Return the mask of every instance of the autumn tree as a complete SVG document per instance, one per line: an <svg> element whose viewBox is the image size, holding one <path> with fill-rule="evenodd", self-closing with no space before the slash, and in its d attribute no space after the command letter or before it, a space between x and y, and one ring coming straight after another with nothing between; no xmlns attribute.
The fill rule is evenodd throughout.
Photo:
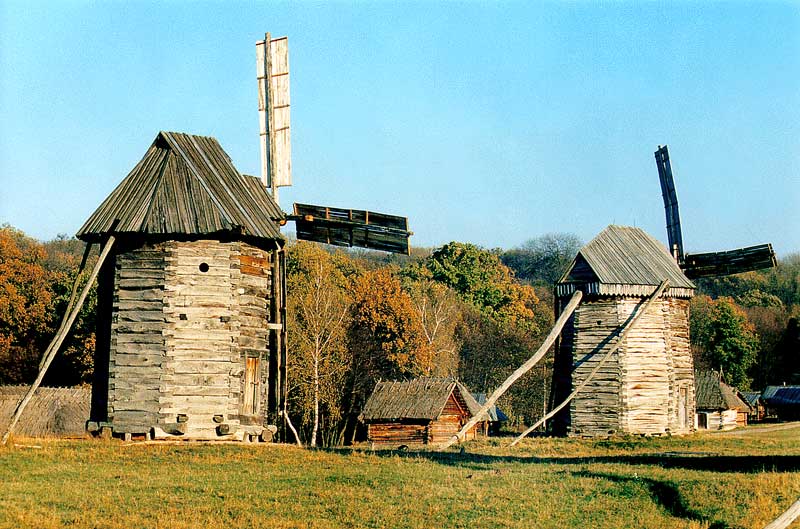
<svg viewBox="0 0 800 529"><path fill-rule="evenodd" d="M10 226L4 226L0 231L0 383L17 384L32 381L38 371L38 362L52 328L54 317L52 310L53 293L48 273L41 264L46 255L41 245Z"/></svg>
<svg viewBox="0 0 800 529"><path fill-rule="evenodd" d="M415 272L405 275L403 288L408 292L420 323L420 327L432 355L429 369L422 374L435 376L456 377L458 373L460 342L456 335L456 329L463 316L463 304L454 292L446 286L432 280L426 270L415 267Z"/></svg>
<svg viewBox="0 0 800 529"><path fill-rule="evenodd" d="M288 360L290 395L302 414L304 425L310 425L309 444L316 447L324 419L327 424L326 433L322 437L330 444L339 437L345 382L351 362L346 338L350 315L351 298L349 291L349 280L342 271L341 261L345 258L340 255L331 255L315 244L300 242L290 248L287 259L288 325L291 331L288 335L292 353Z"/></svg>

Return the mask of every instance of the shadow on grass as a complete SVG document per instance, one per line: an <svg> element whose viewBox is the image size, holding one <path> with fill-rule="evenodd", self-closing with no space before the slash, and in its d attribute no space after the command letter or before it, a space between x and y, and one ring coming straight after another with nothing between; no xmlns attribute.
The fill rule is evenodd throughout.
<svg viewBox="0 0 800 529"><path fill-rule="evenodd" d="M767 455L763 456L727 456L712 454L660 453L650 454L575 457L546 457L478 454L466 452L405 451L393 450L356 450L356 452L372 454L381 457L402 457L412 459L426 459L440 464L478 469L496 463L515 463L539 465L570 465L611 464L655 466L667 469L680 469L728 473L795 472L800 471L800 456ZM332 448L327 451L345 455L353 453L354 449Z"/></svg>
<svg viewBox="0 0 800 529"><path fill-rule="evenodd" d="M720 521L713 522L703 515L687 506L677 487L673 483L666 481L660 481L648 478L633 477L604 473L598 473L583 470L571 473L573 476L605 479L615 483L628 484L641 484L646 488L653 501L667 511L671 516L688 520L710 523L709 529L733 529L727 523Z"/></svg>

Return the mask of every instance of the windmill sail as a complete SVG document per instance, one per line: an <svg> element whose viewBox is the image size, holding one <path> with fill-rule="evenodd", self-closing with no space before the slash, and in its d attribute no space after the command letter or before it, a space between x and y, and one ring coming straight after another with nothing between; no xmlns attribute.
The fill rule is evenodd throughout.
<svg viewBox="0 0 800 529"><path fill-rule="evenodd" d="M287 36L271 40L268 33L266 38L256 43L259 122L262 178L266 186L272 188L292 185L290 127L290 98L288 44Z"/></svg>
<svg viewBox="0 0 800 529"><path fill-rule="evenodd" d="M722 276L772 267L776 266L776 258L771 244L765 244L728 251L692 254L684 254L677 197L675 188L667 145L658 147L655 155L665 208L668 240L671 251L686 276L691 279L716 276Z"/></svg>
<svg viewBox="0 0 800 529"><path fill-rule="evenodd" d="M408 221L406 217L397 216L363 210L345 209L294 203L294 214L288 217L296 222L296 235L298 240L307 240L340 246L368 248L395 253L410 254L409 238L413 234L408 229Z"/></svg>
<svg viewBox="0 0 800 529"><path fill-rule="evenodd" d="M691 279L703 277L721 276L774 267L776 266L776 258L771 244L765 244L734 250L719 252L695 254L687 254L684 262L681 266L686 276Z"/></svg>
<svg viewBox="0 0 800 529"><path fill-rule="evenodd" d="M667 146L660 146L655 153L665 210L666 216L668 239L670 252L677 259L679 263L683 261L684 257L683 245L677 197L675 188Z"/></svg>

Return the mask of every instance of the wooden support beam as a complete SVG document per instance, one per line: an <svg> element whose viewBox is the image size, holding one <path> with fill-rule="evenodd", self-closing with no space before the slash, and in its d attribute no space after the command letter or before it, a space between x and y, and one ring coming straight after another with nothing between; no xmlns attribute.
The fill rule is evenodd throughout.
<svg viewBox="0 0 800 529"><path fill-rule="evenodd" d="M800 517L800 498L794 503L784 513L775 520L763 528L765 529L786 529L792 522Z"/></svg>
<svg viewBox="0 0 800 529"><path fill-rule="evenodd" d="M544 416L540 420L517 437L509 446L514 446L521 440L560 411L588 384L614 352L616 352L629 332L641 316L646 313L653 301L659 297L669 285L668 281L664 280L650 297L646 301L644 305L640 310L636 311L624 325L616 343L604 356L581 384L560 404Z"/></svg>
<svg viewBox="0 0 800 529"><path fill-rule="evenodd" d="M508 377L492 394L486 401L478 413L465 424L458 433L440 446L438 450L445 450L454 444L464 440L467 432L479 422L502 395L510 388L513 383L537 364L553 344L568 320L578 306L582 297L582 291L576 291L554 325L552 329L534 355Z"/></svg>
<svg viewBox="0 0 800 529"><path fill-rule="evenodd" d="M48 348L38 375L32 386L20 402L2 439L2 445L6 444L8 439L22 414L42 381L46 372L73 324L97 276L115 241L115 237L110 235L88 280L80 296L75 305L65 318L65 324L62 325Z"/></svg>

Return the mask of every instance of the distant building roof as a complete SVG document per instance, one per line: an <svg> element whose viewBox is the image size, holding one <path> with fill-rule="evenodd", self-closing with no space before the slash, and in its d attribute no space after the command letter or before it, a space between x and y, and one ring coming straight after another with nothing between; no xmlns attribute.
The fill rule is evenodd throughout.
<svg viewBox="0 0 800 529"><path fill-rule="evenodd" d="M736 390L721 380L719 374L713 371L707 370L695 371L695 388L696 406L697 410L717 410L734 409L744 411L749 411L750 407L747 403L737 396Z"/></svg>
<svg viewBox="0 0 800 529"><path fill-rule="evenodd" d="M499 409L496 405L493 405L488 411L489 416L491 421L495 422L502 421L508 421L508 418L503 411ZM485 403L487 399L487 395L484 393L474 393L473 395L477 403L482 407Z"/></svg>
<svg viewBox="0 0 800 529"><path fill-rule="evenodd" d="M466 387L457 380L450 378L421 377L416 379L405 381L393 381L379 382L366 403L360 417L364 420L379 420L414 419L435 420L440 416L451 394L456 391L460 394L468 408L468 413L473 416L480 411L480 407Z"/></svg>
<svg viewBox="0 0 800 529"><path fill-rule="evenodd" d="M279 222L285 216L262 184L256 178L240 174L215 138L161 131L142 159L105 200L78 231L77 238L90 241L108 232L171 235L205 235L224 232L256 238L281 239Z"/></svg>
<svg viewBox="0 0 800 529"><path fill-rule="evenodd" d="M739 391L739 395L747 404L751 406L751 408L755 408L762 399L761 393L756 391Z"/></svg>
<svg viewBox="0 0 800 529"><path fill-rule="evenodd" d="M567 295L579 287L592 294L646 296L651 294L664 279L669 281L668 295L674 297L692 297L695 286L683 273L672 256L662 244L639 228L610 225L579 251L575 259L559 281L557 287L559 296Z"/></svg>
<svg viewBox="0 0 800 529"><path fill-rule="evenodd" d="M762 397L767 404L771 406L800 406L800 386L795 385L793 386L768 386L763 392Z"/></svg>

